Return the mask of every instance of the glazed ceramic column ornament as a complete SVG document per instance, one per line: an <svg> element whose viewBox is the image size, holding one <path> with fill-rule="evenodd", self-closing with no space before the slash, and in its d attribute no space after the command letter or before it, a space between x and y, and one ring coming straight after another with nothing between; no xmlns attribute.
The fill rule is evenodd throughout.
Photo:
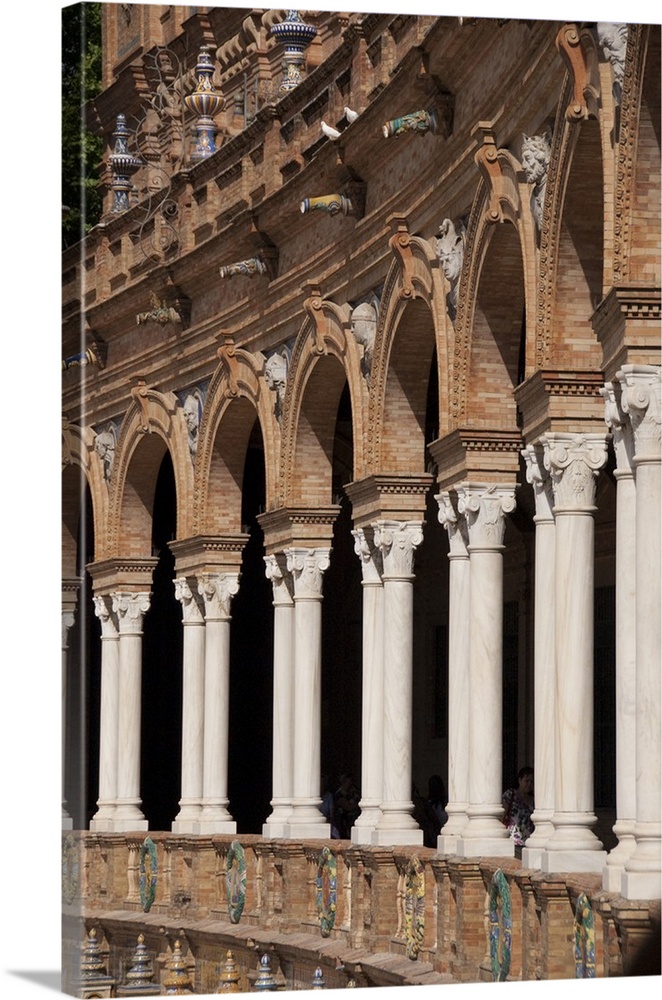
<svg viewBox="0 0 662 1000"><path fill-rule="evenodd" d="M172 833L198 833L202 807L203 763L203 735L205 695L205 624L199 595L193 591L189 582L185 577L174 579L175 598L181 602L183 612L182 723L181 796L179 804L179 811L172 825Z"/></svg>
<svg viewBox="0 0 662 1000"><path fill-rule="evenodd" d="M265 556L265 572L273 587L274 629L273 678L273 747L271 812L262 828L263 837L282 838L287 836L287 823L292 809L293 787L293 711L294 689L294 608L292 576L287 569L287 561L284 554Z"/></svg>
<svg viewBox="0 0 662 1000"><path fill-rule="evenodd" d="M141 810L140 785L141 682L142 678L142 631L143 619L150 606L150 594L146 592L132 592L120 591L112 594L112 610L117 617L119 629L119 683L117 805L113 822L113 832L120 832L147 829L148 824Z"/></svg>
<svg viewBox="0 0 662 1000"><path fill-rule="evenodd" d="M298 10L288 10L287 17L281 22L272 26L269 32L286 47L283 62L284 75L279 88L280 94L285 94L297 87L304 77L305 58L304 53L317 34L317 30L313 25L305 24Z"/></svg>
<svg viewBox="0 0 662 1000"><path fill-rule="evenodd" d="M630 421L621 404L621 384L615 381L607 383L600 391L605 401L605 421L611 433L616 460L616 568L616 662L615 697L616 721L616 820L613 830L619 841L609 854L603 873L603 889L620 893L623 867L635 848L636 782L636 563L632 556L636 549L636 488L634 476L634 440Z"/></svg>
<svg viewBox="0 0 662 1000"><path fill-rule="evenodd" d="M115 142L113 152L110 157L110 165L112 174L111 189L114 195L111 213L118 214L127 211L130 207L129 196L133 187L131 178L142 165L140 160L129 152L128 141L131 134L126 124L126 118L124 114L118 114L116 122L116 129L113 135Z"/></svg>
<svg viewBox="0 0 662 1000"><path fill-rule="evenodd" d="M470 653L470 566L466 520L458 514L456 497L447 492L443 492L436 497L439 507L438 519L448 533L450 547L449 560L448 701L448 783L449 799L446 809L448 820L438 837L437 848L441 853L455 853L457 840L466 824L469 799L469 708L470 692L469 683Z"/></svg>
<svg viewBox="0 0 662 1000"><path fill-rule="evenodd" d="M355 551L361 562L363 603L362 670L362 760L360 815L351 829L352 843L371 843L374 832L382 816L381 805L383 794L384 690L384 592L382 580L382 553L375 545L371 528L360 528L352 531L355 541Z"/></svg>
<svg viewBox="0 0 662 1000"><path fill-rule="evenodd" d="M534 638L534 743L535 809L532 818L535 829L523 848L522 859L524 866L532 868L539 867L543 850L554 829L552 821L554 812L555 792L555 699L556 695L555 624L555 524L553 512L553 490L549 471L545 468L543 448L540 443L527 445L521 452L526 465L526 478L533 488L535 501Z"/></svg>
<svg viewBox="0 0 662 1000"><path fill-rule="evenodd" d="M196 143L190 158L194 163L206 158L216 152L215 138L217 130L213 118L222 108L224 101L223 97L215 93L212 82L214 67L208 46L203 46L200 51L195 71L197 78L197 84L194 92L183 99L187 108L199 117L195 127L197 135Z"/></svg>
<svg viewBox="0 0 662 1000"><path fill-rule="evenodd" d="M423 135L429 132L436 133L437 129L436 117L433 111L422 109L388 121L382 125L382 133L385 138L396 137L406 134L414 134Z"/></svg>
<svg viewBox="0 0 662 1000"><path fill-rule="evenodd" d="M470 659L469 672L470 694L469 719L469 794L468 819L457 844L457 854L466 857L485 855L510 856L514 855L514 845L502 823L502 661L503 639L503 541L505 530L505 515L515 509L514 487L508 485L465 483L457 487L459 513L466 518L470 564Z"/></svg>
<svg viewBox="0 0 662 1000"><path fill-rule="evenodd" d="M337 193L309 198L304 198L300 204L300 210L303 215L315 211L321 211L333 216L340 214L347 216L352 214L353 208L351 200L345 196Z"/></svg>
<svg viewBox="0 0 662 1000"><path fill-rule="evenodd" d="M202 808L199 825L199 833L236 833L236 824L228 810L228 780L230 657L231 602L239 588L239 573L226 572L202 575L198 581L198 591L204 601L205 627L204 688L204 726Z"/></svg>
<svg viewBox="0 0 662 1000"><path fill-rule="evenodd" d="M94 596L95 613L101 623L101 689L99 767L99 797L97 801L98 810L90 822L90 830L96 832L111 832L116 805L117 787L119 679L119 635L116 617L112 610L112 602L109 596Z"/></svg>
<svg viewBox="0 0 662 1000"><path fill-rule="evenodd" d="M544 463L552 478L556 527L555 572L556 738L554 832L548 841L540 862L543 871L601 871L607 856L591 828L597 820L593 812L593 753L594 515L597 476L606 459L606 437L598 434L549 433L543 437Z"/></svg>
<svg viewBox="0 0 662 1000"><path fill-rule="evenodd" d="M413 610L414 553L423 540L423 526L420 522L381 520L373 524L374 542L381 553L383 561L384 609L384 715L382 816L373 835L373 845L407 844L422 845L423 833L412 816L411 784L412 776Z"/></svg>
<svg viewBox="0 0 662 1000"><path fill-rule="evenodd" d="M636 484L636 704L640 706L636 734L636 790L635 849L626 863L621 892L626 899L659 899L661 892L661 853L660 849L661 781L660 761L661 691L660 653L661 643L661 467L661 368L642 365L626 365L616 374L622 389L622 408L629 416L634 435L634 460Z"/></svg>
<svg viewBox="0 0 662 1000"><path fill-rule="evenodd" d="M330 837L330 826L320 811L321 719L321 611L323 575L329 565L330 550L326 548L293 548L286 549L287 569L293 578L295 613L295 623L293 751L293 789L292 810L288 825L288 836L293 839L309 837L326 838Z"/></svg>
<svg viewBox="0 0 662 1000"><path fill-rule="evenodd" d="M61 662L62 680L62 767L61 775L62 791L62 829L72 829L73 821L68 811L65 793L65 777L66 749L65 736L67 731L65 723L67 718L66 709L67 685L68 638L69 630L73 627L75 620L75 614L73 609L65 608L62 612L62 644L61 648L62 656Z"/></svg>
<svg viewBox="0 0 662 1000"><path fill-rule="evenodd" d="M219 274L222 279L228 279L237 276L252 277L267 274L267 267L263 260L259 257L255 257L232 263L228 265L224 265L219 268Z"/></svg>

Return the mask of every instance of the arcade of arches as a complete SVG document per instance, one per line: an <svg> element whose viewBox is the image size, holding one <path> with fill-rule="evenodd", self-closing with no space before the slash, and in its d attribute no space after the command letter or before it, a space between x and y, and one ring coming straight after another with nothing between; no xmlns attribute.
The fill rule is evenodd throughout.
<svg viewBox="0 0 662 1000"><path fill-rule="evenodd" d="M377 856L385 847L469 866L486 858L515 871L514 844L502 822L501 796L525 763L535 767L535 832L525 845L520 866L550 882L577 872L617 905L650 909L660 897L660 33L654 25L624 25L622 62L613 61L597 25L380 15L306 14L318 30L299 86L248 115L239 87L250 72L281 74L267 12L194 7L104 6L104 85L93 109L111 161L116 113L138 114L141 89L154 85L147 56L161 47L191 61L203 41L215 59L214 87L226 100L217 117L217 151L168 177L174 238L158 256L144 249L165 215L140 216L171 125L155 111L150 136L160 140L132 179L139 199L119 213L109 165L102 222L65 256L63 538L64 826L82 833L90 847L152 837L160 843L332 843L320 796L341 773L352 773L362 796L349 847ZM414 817L414 798L436 772L446 783L448 819L431 852ZM381 137L382 123L434 104L437 131ZM328 191L352 192L355 214L298 210L301 200ZM528 178L524 137L547 130L544 187ZM361 112L335 141L320 133L320 119L341 127L344 104ZM267 260L266 273L221 275L231 261ZM84 304L87 363L72 363ZM456 274L444 254L444 220L455 235ZM152 292L162 307L142 316ZM280 351L281 381L268 372Z"/></svg>

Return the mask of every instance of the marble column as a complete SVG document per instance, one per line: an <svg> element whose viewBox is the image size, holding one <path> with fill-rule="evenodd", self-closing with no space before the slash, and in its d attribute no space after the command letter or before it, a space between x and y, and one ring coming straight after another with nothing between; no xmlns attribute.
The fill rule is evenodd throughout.
<svg viewBox="0 0 662 1000"><path fill-rule="evenodd" d="M65 792L66 756L67 717L66 708L67 686L68 640L69 630L73 627L75 620L75 613L72 608L63 609L61 621L62 629L61 664L62 680L62 717L61 770L62 796L62 807L61 828L65 830L73 829L73 821L68 811Z"/></svg>
<svg viewBox="0 0 662 1000"><path fill-rule="evenodd" d="M329 565L330 550L326 548L307 548L293 547L286 550L287 570L292 574L294 589L295 623L293 753L293 786L292 809L288 823L288 836L292 839L330 837L330 827L320 810L321 718L321 611L323 574Z"/></svg>
<svg viewBox="0 0 662 1000"><path fill-rule="evenodd" d="M469 712L470 692L469 681L470 659L470 566L466 520L458 515L456 498L445 491L436 497L439 507L439 521L447 531L450 543L448 657L448 783L449 799L446 809L448 820L437 839L437 849L440 853L453 854L457 848L457 840L467 822L469 799Z"/></svg>
<svg viewBox="0 0 662 1000"><path fill-rule="evenodd" d="M661 369L653 366L624 365L617 375L622 388L622 407L629 415L634 435L635 452L634 457L636 488L636 697L637 707L636 730L636 787L635 850L626 862L621 892L626 899L660 899L662 886L661 867L661 782L660 753L661 709L661 672L660 668L662 588L661 579Z"/></svg>
<svg viewBox="0 0 662 1000"><path fill-rule="evenodd" d="M382 815L381 804L383 796L384 687L384 590L382 580L382 553L375 545L371 528L360 528L352 531L355 541L355 551L361 561L363 606L362 657L362 757L360 814L351 831L352 843L369 845Z"/></svg>
<svg viewBox="0 0 662 1000"><path fill-rule="evenodd" d="M544 452L541 444L529 444L522 451L526 466L526 476L534 491L535 503L534 634L534 746L535 808L532 817L535 829L523 848L522 861L525 867L536 868L540 865L543 849L554 831L553 822L555 795L555 693L556 689L555 630L555 544L556 531L553 510L553 492L550 474L544 464Z"/></svg>
<svg viewBox="0 0 662 1000"><path fill-rule="evenodd" d="M615 692L616 766L616 820L613 831L619 841L609 854L603 870L603 889L620 893L623 867L635 848L636 783L636 562L633 556L636 546L636 488L634 476L634 442L630 420L621 407L621 386L617 381L608 383L601 391L605 404L605 420L611 432L617 467L615 472L617 496L616 521L616 688Z"/></svg>
<svg viewBox="0 0 662 1000"><path fill-rule="evenodd" d="M112 610L117 615L119 628L119 694L118 719L117 805L112 825L114 832L146 830L149 826L141 810L140 783L141 682L142 678L142 628L143 618L150 606L150 594L146 592L132 592L120 591L112 594Z"/></svg>
<svg viewBox="0 0 662 1000"><path fill-rule="evenodd" d="M374 540L382 555L384 598L384 715L382 816L377 825L372 842L377 845L410 844L419 845L423 844L423 833L413 818L412 785L413 645L413 570L415 550L423 539L423 524L415 521L380 520L373 524Z"/></svg>
<svg viewBox="0 0 662 1000"><path fill-rule="evenodd" d="M198 591L204 601L205 623L203 732L202 805L198 826L199 832L205 834L236 833L236 824L228 810L228 775L231 601L239 588L239 573L226 573L203 574L198 581Z"/></svg>
<svg viewBox="0 0 662 1000"><path fill-rule="evenodd" d="M284 838L287 834L287 823L292 810L293 786L293 717L294 679L294 616L293 583L284 554L264 556L266 576L272 582L274 615L273 689L273 748L271 812L263 825L262 836L270 838Z"/></svg>
<svg viewBox="0 0 662 1000"><path fill-rule="evenodd" d="M503 539L505 531L505 515L515 508L514 488L508 485L465 483L457 487L459 512L465 516L468 530L470 566L470 646L469 793L468 820L457 843L457 854L463 857L488 856L514 856L514 844L502 822L502 713L503 691L502 669L503 651Z"/></svg>
<svg viewBox="0 0 662 1000"><path fill-rule="evenodd" d="M117 619L112 610L112 602L110 596L94 596L95 613L101 623L101 686L100 709L99 787L98 808L90 823L90 830L94 832L108 832L113 830L112 822L115 814L117 793L119 691L119 636Z"/></svg>
<svg viewBox="0 0 662 1000"><path fill-rule="evenodd" d="M182 577L174 580L175 596L183 606L182 722L181 777L181 795L178 813L172 825L172 833L198 833L202 807L203 761L203 737L205 690L205 623L199 595L192 590L188 580Z"/></svg>
<svg viewBox="0 0 662 1000"><path fill-rule="evenodd" d="M555 565L556 671L555 807L553 820L554 830L542 854L541 867L544 872L580 871L601 871L607 855L591 828L597 820L593 812L594 769L593 765L594 585L594 507L597 476L606 459L606 437L599 434L549 433L542 438L545 465L552 477L556 531Z"/></svg>

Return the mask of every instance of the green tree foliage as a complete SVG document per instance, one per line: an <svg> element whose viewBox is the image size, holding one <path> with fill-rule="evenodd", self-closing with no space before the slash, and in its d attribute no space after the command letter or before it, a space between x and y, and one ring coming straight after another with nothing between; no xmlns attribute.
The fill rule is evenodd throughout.
<svg viewBox="0 0 662 1000"><path fill-rule="evenodd" d="M79 241L90 228L98 222L101 214L101 200L98 169L103 147L103 140L86 129L83 123L83 105L98 94L101 88L101 3L80 3L62 10L62 204L69 210L63 212L62 235L64 249Z"/></svg>

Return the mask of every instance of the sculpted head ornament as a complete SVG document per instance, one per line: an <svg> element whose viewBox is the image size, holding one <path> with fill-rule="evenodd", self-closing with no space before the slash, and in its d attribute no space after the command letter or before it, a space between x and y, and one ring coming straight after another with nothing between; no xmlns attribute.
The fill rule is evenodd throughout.
<svg viewBox="0 0 662 1000"><path fill-rule="evenodd" d="M276 351L268 357L265 363L264 373L267 384L270 389L276 392L276 418L280 419L284 402L289 365L289 356L287 350L283 349L282 351Z"/></svg>
<svg viewBox="0 0 662 1000"><path fill-rule="evenodd" d="M598 39L605 57L611 64L614 76L613 93L616 101L620 102L622 94L622 84L625 68L625 58L627 46L628 27L627 23L619 23L597 22Z"/></svg>
<svg viewBox="0 0 662 1000"><path fill-rule="evenodd" d="M188 435L188 442L191 458L195 460L198 442L198 432L202 414L203 404L203 399L200 390L197 388L186 396L183 406L183 415L186 423Z"/></svg>
<svg viewBox="0 0 662 1000"><path fill-rule="evenodd" d="M104 480L108 483L111 477L114 462L116 446L116 439L112 427L97 434L94 443L94 447L96 452L103 464Z"/></svg>
<svg viewBox="0 0 662 1000"><path fill-rule="evenodd" d="M370 384L370 374L372 363L372 358L377 327L377 311L374 305L369 302L362 302L353 309L351 315L351 331L358 344L362 345L364 349L363 357L361 361L361 369L369 386Z"/></svg>
<svg viewBox="0 0 662 1000"><path fill-rule="evenodd" d="M521 152L521 160L527 182L534 185L531 195L531 210L539 231L542 226L543 209L548 170L551 157L551 136L548 132L542 135L523 136Z"/></svg>

